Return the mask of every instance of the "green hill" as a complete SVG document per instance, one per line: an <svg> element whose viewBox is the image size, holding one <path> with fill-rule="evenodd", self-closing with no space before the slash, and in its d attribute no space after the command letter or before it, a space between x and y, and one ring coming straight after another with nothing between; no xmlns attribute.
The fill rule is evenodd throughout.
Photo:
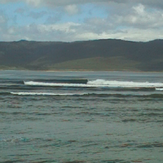
<svg viewBox="0 0 163 163"><path fill-rule="evenodd" d="M43 42L29 41L7 42L0 42L0 69L19 69L42 70L90 70L103 71L118 70L123 71L127 70L132 71L163 71L163 40L155 40L148 42L135 42L119 40L111 39L107 39L105 40L84 41L65 43L67 42Z"/></svg>

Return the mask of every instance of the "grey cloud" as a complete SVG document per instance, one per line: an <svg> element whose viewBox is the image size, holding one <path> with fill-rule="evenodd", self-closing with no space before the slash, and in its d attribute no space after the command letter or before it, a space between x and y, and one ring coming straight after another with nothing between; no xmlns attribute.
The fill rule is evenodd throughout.
<svg viewBox="0 0 163 163"><path fill-rule="evenodd" d="M153 8L154 7L159 8L163 8L163 1L161 0L142 0L144 1L140 0L135 0L135 2L143 4Z"/></svg>
<svg viewBox="0 0 163 163"><path fill-rule="evenodd" d="M23 2L25 2L32 5L37 6L42 5L46 5L50 7L64 6L78 4L96 3L100 4L104 3L106 4L111 2L123 4L134 4L139 3L153 7L160 7L158 8L162 7L163 9L163 1L161 0L45 0L47 1L43 0L0 0L0 3L7 3L12 2L12 3L20 1L19 2L25 1Z"/></svg>
<svg viewBox="0 0 163 163"><path fill-rule="evenodd" d="M4 4L2 3L8 3L12 2L13 3L21 0L0 0L0 3Z"/></svg>
<svg viewBox="0 0 163 163"><path fill-rule="evenodd" d="M94 3L105 3L103 2L107 3L111 2L122 3L122 0L58 0L60 1L56 0L45 0L47 1L43 0L26 0L26 2L31 3L36 4L36 1L38 5L41 5L42 4L50 6L50 7L55 6L64 6L77 4L81 4ZM123 3L128 1L129 0L124 0Z"/></svg>
<svg viewBox="0 0 163 163"><path fill-rule="evenodd" d="M77 5L68 5L65 7L65 11L70 15L74 15L78 13L79 13L80 10L79 9Z"/></svg>
<svg viewBox="0 0 163 163"><path fill-rule="evenodd" d="M30 4L35 3L37 2L35 1L37 1L38 6L39 5L43 4L41 5L46 5L51 7L53 6L57 7L55 6L63 6L77 4L82 4L93 3L91 4L95 3L102 4L104 3L106 5L108 4L109 6L112 1L112 3L123 4L135 4L139 3L150 6L150 7L154 7L163 8L163 1L161 0L58 0L60 1L56 0L46 0L46 1L44 0L27 0L25 1L32 3Z"/></svg>

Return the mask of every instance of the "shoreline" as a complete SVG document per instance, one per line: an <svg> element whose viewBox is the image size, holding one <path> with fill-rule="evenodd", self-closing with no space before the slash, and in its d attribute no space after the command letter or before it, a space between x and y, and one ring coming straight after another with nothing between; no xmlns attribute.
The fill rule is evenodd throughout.
<svg viewBox="0 0 163 163"><path fill-rule="evenodd" d="M0 71L26 71L33 72L31 71L35 72L33 71L38 72L123 72L138 73L163 73L163 71L148 71L134 70L136 71L132 70L83 70L85 69L77 70L72 69L70 70L71 69L65 70L37 70L23 69L0 69Z"/></svg>

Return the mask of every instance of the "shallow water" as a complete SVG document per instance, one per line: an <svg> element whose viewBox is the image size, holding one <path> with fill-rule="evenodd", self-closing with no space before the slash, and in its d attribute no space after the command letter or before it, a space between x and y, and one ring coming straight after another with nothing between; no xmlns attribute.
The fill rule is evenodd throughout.
<svg viewBox="0 0 163 163"><path fill-rule="evenodd" d="M162 88L163 78L163 73L147 73L115 72L45 72L23 71L0 71L0 162L12 163L29 162L33 163L54 162L64 163L73 162L88 162L124 163L133 163L137 162L148 163L159 163L163 162L163 94ZM49 80L60 79L64 78L68 79L85 78L89 80L87 84L83 85L79 85L63 83L59 85ZM33 82L32 84L27 85L22 81ZM35 80L42 81L38 84L34 83Z"/></svg>

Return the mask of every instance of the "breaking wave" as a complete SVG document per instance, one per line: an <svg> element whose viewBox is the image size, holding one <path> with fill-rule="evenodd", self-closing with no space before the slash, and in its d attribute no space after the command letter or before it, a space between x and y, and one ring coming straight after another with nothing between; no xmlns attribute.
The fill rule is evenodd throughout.
<svg viewBox="0 0 163 163"><path fill-rule="evenodd" d="M88 93L55 93L41 92L10 92L11 94L16 95L25 95L25 96L29 95L33 95L34 97L34 95L38 96L36 95L41 96L73 96L77 95L75 96L79 95L77 96L81 95L85 95Z"/></svg>
<svg viewBox="0 0 163 163"><path fill-rule="evenodd" d="M87 84L82 84L66 83L52 83L44 82L28 81L24 81L25 86L26 85L33 86L46 86L63 87L84 87L88 88L95 87L103 87L114 88L112 87L119 88L156 88L156 90L163 90L163 83L158 83L142 82L125 81L108 80L98 79L97 80L89 81L88 80Z"/></svg>
<svg viewBox="0 0 163 163"><path fill-rule="evenodd" d="M127 97L137 97L144 98L142 97L149 98L163 98L163 94L128 94L112 93L96 93L84 92L80 93L82 92L70 93L57 93L41 92L11 92L9 93L13 95L26 96L84 96L99 97L117 97L121 98L122 96L122 98Z"/></svg>
<svg viewBox="0 0 163 163"><path fill-rule="evenodd" d="M143 88L158 87L163 87L163 83L155 83L145 82L141 82L125 81L118 81L114 80L112 81L100 79L96 79L98 80L90 81L89 80L88 84L98 86L103 86L118 87L134 87L132 88L137 87Z"/></svg>
<svg viewBox="0 0 163 163"><path fill-rule="evenodd" d="M66 83L54 83L42 82L28 81L24 81L25 86L26 85L33 86L50 86L61 87L65 86L66 87L89 87L88 84L80 84Z"/></svg>
<svg viewBox="0 0 163 163"><path fill-rule="evenodd" d="M158 91L163 91L163 88L155 88L157 92Z"/></svg>

